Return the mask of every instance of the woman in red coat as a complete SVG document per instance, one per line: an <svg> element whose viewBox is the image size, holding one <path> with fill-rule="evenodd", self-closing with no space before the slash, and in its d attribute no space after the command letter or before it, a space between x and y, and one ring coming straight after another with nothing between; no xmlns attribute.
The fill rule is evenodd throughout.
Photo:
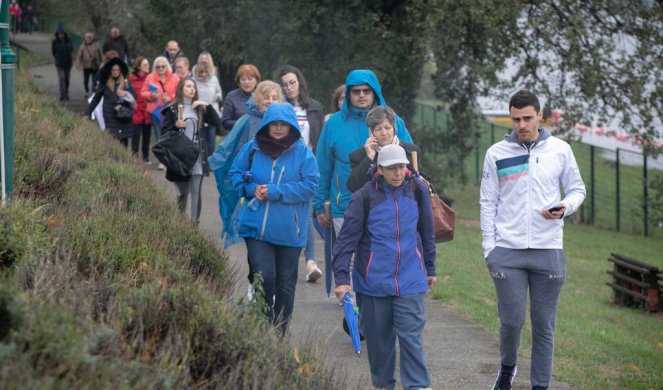
<svg viewBox="0 0 663 390"><path fill-rule="evenodd" d="M142 145L141 149L142 155L142 159L144 163L150 164L149 155L150 138L151 128L150 116L147 112L147 103L140 93L144 83L150 71L149 61L144 56L139 56L135 61L133 65L134 72L128 76L135 98L137 106L133 113L132 122L134 129L132 140L132 155L136 156L138 154L139 144L142 136Z"/></svg>

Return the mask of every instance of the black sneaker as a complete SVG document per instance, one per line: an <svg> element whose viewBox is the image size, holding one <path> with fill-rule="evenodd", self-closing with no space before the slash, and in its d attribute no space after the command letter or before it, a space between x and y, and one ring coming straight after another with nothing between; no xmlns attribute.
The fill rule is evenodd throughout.
<svg viewBox="0 0 663 390"><path fill-rule="evenodd" d="M512 383L515 376L517 372L517 368L514 366L513 372L502 372L502 370L499 371L497 378L493 387L493 390L512 390Z"/></svg>

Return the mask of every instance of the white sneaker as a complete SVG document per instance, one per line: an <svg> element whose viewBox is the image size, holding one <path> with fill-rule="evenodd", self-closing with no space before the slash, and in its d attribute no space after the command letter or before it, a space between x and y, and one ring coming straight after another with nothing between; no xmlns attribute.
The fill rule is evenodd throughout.
<svg viewBox="0 0 663 390"><path fill-rule="evenodd" d="M165 171L166 169L166 167L162 164L160 163L158 166L158 170Z"/></svg>
<svg viewBox="0 0 663 390"><path fill-rule="evenodd" d="M316 281L322 276L322 272L321 271L318 267L314 260L308 260L306 264L306 282L312 283Z"/></svg>

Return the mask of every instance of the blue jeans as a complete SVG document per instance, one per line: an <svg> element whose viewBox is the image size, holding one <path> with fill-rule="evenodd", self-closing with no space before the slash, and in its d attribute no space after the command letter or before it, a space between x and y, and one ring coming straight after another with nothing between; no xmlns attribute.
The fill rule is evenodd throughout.
<svg viewBox="0 0 663 390"><path fill-rule="evenodd" d="M267 314L271 322L276 326L280 326L282 335L285 334L286 329L293 312L298 270L298 261L302 248L275 245L268 242L245 237L250 267L253 273L262 275L262 285L265 295L265 302L267 306Z"/></svg>
<svg viewBox="0 0 663 390"><path fill-rule="evenodd" d="M308 222L307 237L307 241L305 249L305 254L304 261L311 260L315 260L316 244L316 230L314 226L313 218L314 218L313 214L312 199L309 202L309 211Z"/></svg>
<svg viewBox="0 0 663 390"><path fill-rule="evenodd" d="M396 339L398 338L400 349L400 372L402 384L405 390L425 388L430 386L430 377L426 367L422 338L426 317L423 299L424 293L395 297L374 297L356 293L359 309L359 323L361 331L365 337L372 382L375 387L387 389L395 388L396 381L394 376L396 352Z"/></svg>

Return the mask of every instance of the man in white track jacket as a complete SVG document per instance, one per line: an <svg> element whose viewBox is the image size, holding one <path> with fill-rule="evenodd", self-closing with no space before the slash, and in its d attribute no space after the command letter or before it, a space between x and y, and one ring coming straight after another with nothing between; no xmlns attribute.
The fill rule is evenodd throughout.
<svg viewBox="0 0 663 390"><path fill-rule="evenodd" d="M486 153L480 193L481 221L484 255L495 286L498 304L498 314L501 322L500 333L501 368L493 389L511 389L511 383L516 373L516 363L521 330L525 320L526 298L529 289L531 305L532 341L531 381L533 389L547 389L551 379L554 342L553 338L557 305L566 273L566 259L563 253L563 218L575 212L583 202L586 192L575 158L569 144L552 136L547 130L538 128L542 115L538 98L529 91L521 90L512 97L509 106L513 130L504 140L493 145Z"/></svg>

